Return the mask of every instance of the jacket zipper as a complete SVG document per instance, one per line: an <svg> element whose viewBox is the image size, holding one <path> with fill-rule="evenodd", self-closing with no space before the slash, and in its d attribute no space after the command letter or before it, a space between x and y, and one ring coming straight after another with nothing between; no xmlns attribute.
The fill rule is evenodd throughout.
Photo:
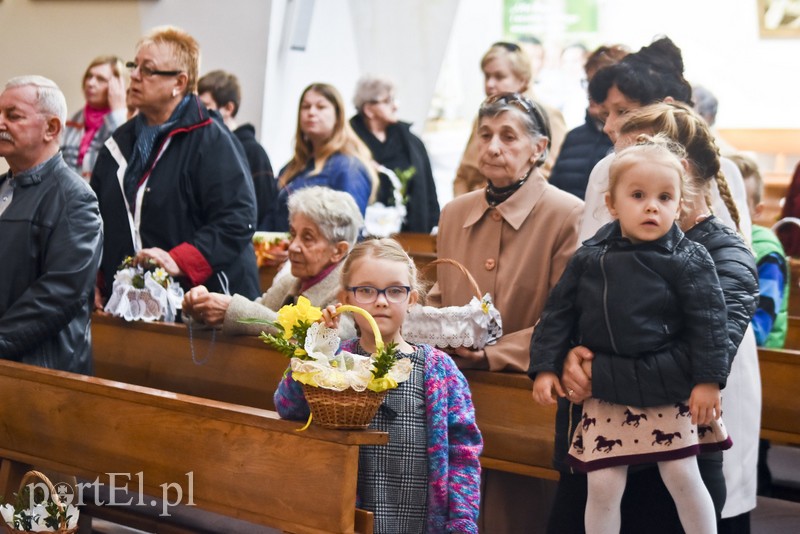
<svg viewBox="0 0 800 534"><path fill-rule="evenodd" d="M603 280L603 306L604 318L607 330L614 353L620 353L617 349L609 318L607 298L608 296L608 285L605 265L605 261L607 249L606 245L601 254L600 263Z"/></svg>

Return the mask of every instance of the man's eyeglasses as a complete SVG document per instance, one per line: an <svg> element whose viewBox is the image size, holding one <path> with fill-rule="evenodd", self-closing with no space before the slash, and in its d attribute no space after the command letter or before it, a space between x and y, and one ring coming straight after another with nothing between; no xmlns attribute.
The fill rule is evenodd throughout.
<svg viewBox="0 0 800 534"><path fill-rule="evenodd" d="M129 61L125 65L131 72L131 74L138 69L141 76L149 78L155 76L175 76L182 73L182 70L156 70L143 65L139 65L135 62Z"/></svg>
<svg viewBox="0 0 800 534"><path fill-rule="evenodd" d="M493 43L492 47L501 47L505 49L509 52L517 52L521 50L519 45L515 43L503 41L499 41L494 43Z"/></svg>
<svg viewBox="0 0 800 534"><path fill-rule="evenodd" d="M370 304L375 302L380 294L383 294L388 302L393 303L398 303L405 302L411 290L411 286L391 286L381 289L371 286L351 286L344 289L351 291L357 303L364 304Z"/></svg>

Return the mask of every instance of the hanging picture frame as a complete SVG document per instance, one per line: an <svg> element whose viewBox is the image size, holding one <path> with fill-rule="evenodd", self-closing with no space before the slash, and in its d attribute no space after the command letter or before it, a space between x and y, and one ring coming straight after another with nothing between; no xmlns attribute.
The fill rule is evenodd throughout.
<svg viewBox="0 0 800 534"><path fill-rule="evenodd" d="M758 0L757 4L759 27L761 37L800 37L800 0Z"/></svg>

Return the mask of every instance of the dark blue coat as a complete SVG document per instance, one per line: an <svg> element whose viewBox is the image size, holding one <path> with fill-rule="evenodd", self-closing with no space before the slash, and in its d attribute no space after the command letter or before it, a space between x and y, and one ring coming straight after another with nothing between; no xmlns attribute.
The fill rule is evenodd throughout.
<svg viewBox="0 0 800 534"><path fill-rule="evenodd" d="M256 206L252 178L235 139L224 125L211 118L206 107L193 95L172 128L157 139L145 168L149 174L142 199L139 232L143 248L157 247L169 252L188 277L179 281L186 288L203 283L211 291L237 293L252 299L260 295L259 280L252 240L256 225ZM114 273L125 257L134 253L132 228L117 173L130 160L136 140L134 119L117 129L100 154L92 175L91 185L98 197L105 232L104 251L101 269L106 295L110 294Z"/></svg>
<svg viewBox="0 0 800 534"><path fill-rule="evenodd" d="M549 181L553 185L580 198L584 199L586 189L590 174L594 166L612 150L613 144L608 137L589 115L587 111L586 122L568 133L563 143L557 160L552 170Z"/></svg>

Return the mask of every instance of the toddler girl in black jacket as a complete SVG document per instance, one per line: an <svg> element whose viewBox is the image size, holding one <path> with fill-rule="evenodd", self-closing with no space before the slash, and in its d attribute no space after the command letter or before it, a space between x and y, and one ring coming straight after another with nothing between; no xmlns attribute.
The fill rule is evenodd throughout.
<svg viewBox="0 0 800 534"><path fill-rule="evenodd" d="M682 148L661 136L640 136L638 143L618 153L611 167L606 203L615 221L603 227L577 251L550 296L532 338L530 375L534 380L533 397L542 404L555 403L556 395L566 397L559 380L565 355L577 343L597 352L633 355L664 348L675 342L689 347L690 359L682 373L661 377L673 395L672 404L653 407L622 406L595 397L584 402L582 419L572 441L568 461L577 470L587 472L588 492L585 521L586 532L620 532L619 506L626 482L627 465L658 462L661 476L674 499L684 528L694 532L715 532L716 524L713 504L700 475L694 456L700 452L728 449L732 444L721 420L720 388L724 386L729 370L725 304L713 261L704 247L687 239L676 224L687 187ZM646 387L631 377L620 376L616 379L630 388Z"/></svg>

